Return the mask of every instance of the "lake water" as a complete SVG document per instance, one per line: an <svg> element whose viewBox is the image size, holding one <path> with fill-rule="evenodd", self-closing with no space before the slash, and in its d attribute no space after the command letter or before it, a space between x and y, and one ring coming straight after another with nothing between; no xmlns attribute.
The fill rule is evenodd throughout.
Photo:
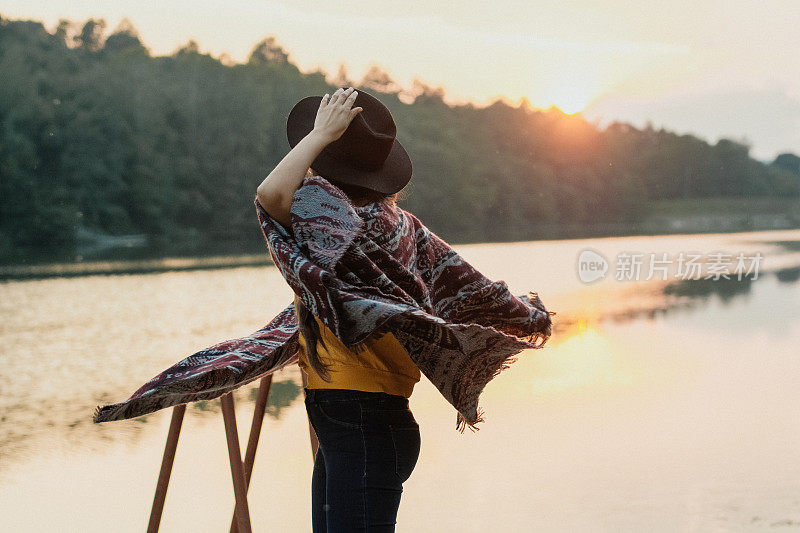
<svg viewBox="0 0 800 533"><path fill-rule="evenodd" d="M410 532L523 531L769 531L800 528L800 230L750 233L590 239L457 246L462 255L490 278L506 280L516 294L537 290L547 306L557 312L555 332L544 350L523 352L517 362L488 386L481 400L487 418L477 433L455 431L455 411L423 377L410 400L421 427L422 450L415 470L405 487L396 530ZM90 417L96 404L121 401L162 369L206 346L258 330L291 301L291 292L274 266L0 282L0 529L6 531L144 531L147 522L171 412L169 408L135 420L93 424ZM272 403L265 421L249 495L254 531L310 531L310 485L312 461L298 368L294 366L275 374ZM217 401L188 405L164 512L161 531L225 531L230 523L233 495L221 413ZM682 252L763 254L757 279L684 279L676 272L646 280L647 262L639 280L615 280L621 252L667 254L672 261ZM580 281L576 266L579 253L587 248L604 255L611 265L606 278L587 285ZM255 383L235 391L241 441L246 442Z"/></svg>

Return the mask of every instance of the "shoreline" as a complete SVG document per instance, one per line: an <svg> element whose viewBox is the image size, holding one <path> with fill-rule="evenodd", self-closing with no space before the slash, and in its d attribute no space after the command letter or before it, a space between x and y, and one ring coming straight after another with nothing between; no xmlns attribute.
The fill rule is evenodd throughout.
<svg viewBox="0 0 800 533"><path fill-rule="evenodd" d="M8 265L0 266L0 283L7 281L44 279L62 277L78 277L85 276L154 273L174 271L204 270L256 266L267 266L275 265L267 253L235 254L204 256L159 257L147 259L122 259L94 260L71 262ZM691 232L674 231L661 233L648 231L605 234L601 232L558 237L542 237L533 239L509 241L499 240L480 242L471 242L453 243L453 246L466 246L478 244L501 244L564 240L607 239L634 237L656 237L702 235L767 234L800 231L799 227L776 229L739 230L723 231Z"/></svg>
<svg viewBox="0 0 800 533"><path fill-rule="evenodd" d="M253 266L268 266L274 264L267 254L248 254L246 255L227 255L203 257L172 257L136 260L106 260L65 263L53 263L47 264L6 266L0 267L0 281L43 279L58 277L76 277L96 275L110 275L152 273L175 271L204 270Z"/></svg>

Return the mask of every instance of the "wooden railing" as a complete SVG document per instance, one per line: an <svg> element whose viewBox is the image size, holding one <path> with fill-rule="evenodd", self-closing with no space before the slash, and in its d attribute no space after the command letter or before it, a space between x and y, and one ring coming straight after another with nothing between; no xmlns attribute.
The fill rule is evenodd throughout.
<svg viewBox="0 0 800 533"><path fill-rule="evenodd" d="M235 507L229 533L251 533L252 530L247 499L247 493L252 475L255 457L269 395L272 378L272 373L260 380L245 456L242 460L235 415L235 410L232 392L220 396L235 498ZM156 533L159 528L166 495L186 407L182 405L174 406L147 530L150 533ZM309 421L312 461L318 449L318 441L312 426ZM307 386L307 376L301 369L303 387Z"/></svg>

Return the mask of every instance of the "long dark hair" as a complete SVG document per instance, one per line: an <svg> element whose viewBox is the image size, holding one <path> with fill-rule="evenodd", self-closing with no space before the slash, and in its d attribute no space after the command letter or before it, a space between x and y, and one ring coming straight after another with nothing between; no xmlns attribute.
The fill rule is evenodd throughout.
<svg viewBox="0 0 800 533"><path fill-rule="evenodd" d="M317 349L318 342L325 346L324 341L321 336L319 325L314 316L299 298L296 308L298 319L298 329L306 343L306 353L310 365L325 382L331 382L329 368L331 363L324 363L319 357ZM386 194L362 187L340 182L333 178L309 169L308 175L320 175L343 191L353 205L362 206L379 201L385 201L396 202L400 193Z"/></svg>

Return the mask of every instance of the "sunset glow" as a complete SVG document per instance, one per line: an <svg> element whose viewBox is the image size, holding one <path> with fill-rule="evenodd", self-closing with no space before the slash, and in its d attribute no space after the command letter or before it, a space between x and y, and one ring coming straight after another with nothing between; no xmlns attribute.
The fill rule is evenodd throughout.
<svg viewBox="0 0 800 533"><path fill-rule="evenodd" d="M797 151L800 144L800 64L785 50L796 50L800 43L796 27L800 6L791 0L770 0L764 5L732 0L721 10L713 3L649 3L646 9L631 9L627 2L562 2L550 0L534 3L495 2L490 8L479 2L435 3L416 1L354 5L335 0L321 4L305 0L226 3L222 10L216 4L179 1L159 5L123 0L101 4L35 0L6 0L0 14L5 18L32 18L52 30L62 17L80 23L92 17L104 20L111 31L124 19L130 20L153 55L170 54L190 40L196 40L201 51L233 61L245 61L256 42L272 35L302 72L321 70L332 80L341 67L356 84L372 65L378 65L403 89L412 90L416 79L431 87L444 89L447 104L471 103L480 107L501 100L514 103L526 98L534 108L557 107L569 115L575 113L602 126L618 120L643 128L648 122L679 133L692 133L712 143L722 137L751 139L753 157L769 160L782 151Z"/></svg>
<svg viewBox="0 0 800 533"><path fill-rule="evenodd" d="M551 351L537 354L536 379L532 385L534 391L541 394L551 394L588 388L616 388L631 384L634 379L633 370L627 367L625 358L621 357L617 349L600 328L584 319L580 319L575 328L551 347Z"/></svg>
<svg viewBox="0 0 800 533"><path fill-rule="evenodd" d="M600 94L601 90L598 69L587 61L575 61L565 64L562 72L557 76L547 79L535 80L534 86L528 98L545 108L554 105L569 115L584 110L590 102Z"/></svg>

